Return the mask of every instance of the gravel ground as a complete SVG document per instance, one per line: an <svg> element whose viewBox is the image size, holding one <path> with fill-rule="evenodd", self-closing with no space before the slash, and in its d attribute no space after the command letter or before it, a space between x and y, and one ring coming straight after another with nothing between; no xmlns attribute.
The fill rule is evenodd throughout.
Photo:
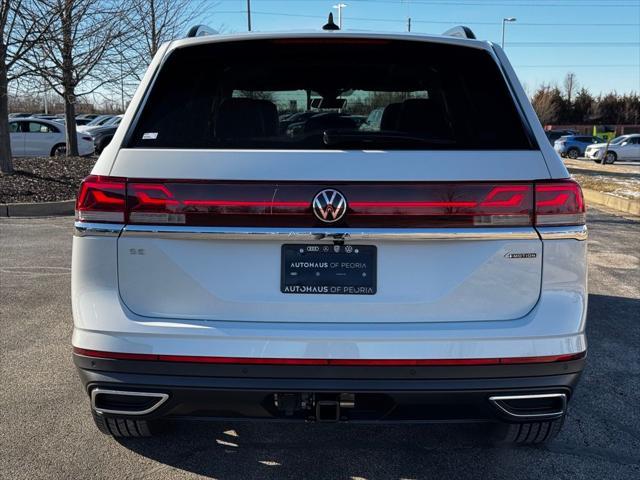
<svg viewBox="0 0 640 480"><path fill-rule="evenodd" d="M15 173L11 175L0 175L0 203L19 203L56 201L74 199L81 180L89 174L96 161L95 157L30 157L26 158L14 158Z"/></svg>

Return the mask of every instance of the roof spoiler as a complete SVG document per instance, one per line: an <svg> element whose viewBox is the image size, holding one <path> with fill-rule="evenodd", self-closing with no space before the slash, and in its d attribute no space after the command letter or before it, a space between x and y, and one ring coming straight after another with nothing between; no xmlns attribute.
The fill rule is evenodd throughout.
<svg viewBox="0 0 640 480"><path fill-rule="evenodd" d="M205 36L210 35L215 35L219 33L219 32L205 25L195 25L188 30L186 37L189 38Z"/></svg>
<svg viewBox="0 0 640 480"><path fill-rule="evenodd" d="M444 32L442 35L446 36L450 36L460 38L472 39L476 39L476 36L470 28L466 26L456 26Z"/></svg>

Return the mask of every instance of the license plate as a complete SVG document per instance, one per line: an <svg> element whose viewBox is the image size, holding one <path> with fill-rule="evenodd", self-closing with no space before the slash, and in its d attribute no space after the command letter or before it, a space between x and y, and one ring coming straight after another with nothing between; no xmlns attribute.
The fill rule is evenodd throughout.
<svg viewBox="0 0 640 480"><path fill-rule="evenodd" d="M281 292L289 294L324 294L347 295L372 295L376 293L376 273L377 247L369 245L327 245L287 244L282 247Z"/></svg>

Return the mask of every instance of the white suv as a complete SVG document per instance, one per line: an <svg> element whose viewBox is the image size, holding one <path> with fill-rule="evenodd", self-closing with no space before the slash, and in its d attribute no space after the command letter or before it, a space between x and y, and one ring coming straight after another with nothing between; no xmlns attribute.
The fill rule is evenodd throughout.
<svg viewBox="0 0 640 480"><path fill-rule="evenodd" d="M587 293L585 209L581 192L551 147L503 51L492 43L457 37L321 32L315 33L210 36L176 40L160 48L109 146L104 150L78 195L73 254L74 357L99 430L117 436L145 436L164 418L259 419L314 421L495 421L504 438L519 443L539 443L553 438L560 428L584 364ZM280 127L279 114L316 110L292 136ZM379 108L384 108L378 129L360 130L358 119Z"/></svg>

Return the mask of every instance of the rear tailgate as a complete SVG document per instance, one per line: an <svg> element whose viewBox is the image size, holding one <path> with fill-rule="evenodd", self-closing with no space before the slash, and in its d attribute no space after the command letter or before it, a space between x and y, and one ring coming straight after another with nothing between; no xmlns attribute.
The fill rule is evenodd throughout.
<svg viewBox="0 0 640 480"><path fill-rule="evenodd" d="M339 35L212 42L183 43L168 56L118 153L110 175L126 180L126 226L118 241L119 294L127 307L140 316L169 319L271 322L444 322L506 320L522 317L535 306L540 293L542 244L533 226L534 181L550 178L545 161L520 113L489 46L476 42L406 40ZM314 198L325 189L339 192L346 202L339 218L330 223L315 211ZM351 287L337 293L285 288L297 274L309 285L324 287L347 282ZM382 108L379 125L359 124L371 111ZM316 111L302 121L287 123L288 113ZM351 273L348 266L326 272L324 264L354 264Z"/></svg>
<svg viewBox="0 0 640 480"><path fill-rule="evenodd" d="M161 225L152 217L129 214L139 225L128 225L118 241L119 289L125 305L141 316L181 319L286 322L436 322L513 319L525 315L538 300L541 278L542 245L527 216L528 226L494 224L482 216L469 214L480 210L464 206L467 201L485 200L496 186L512 185L516 191L505 190L492 199L507 203L521 193L515 188L532 184L524 179L545 176L544 163L539 152L483 152L482 169L465 169L476 174L459 182L441 182L453 175L449 168L480 161L476 152L433 152L429 153L395 152L393 164L383 154L355 152L315 152L318 162L324 169L300 168L296 152L260 153L230 152L180 152L179 173L172 152L153 152L154 171L162 178L184 177L162 184L170 195L192 205L201 202L200 214L187 214L186 226L171 224ZM377 292L373 295L286 294L281 291L283 244L373 246L377 247ZM342 191L350 207L340 225L324 225L312 214L312 198L325 187ZM129 178L129 200L134 189L144 196L158 192L153 181L135 181L147 159L140 152L122 151L113 174ZM365 181L353 182L353 174L364 161L370 168L358 175ZM515 211L510 207L490 207L483 210L495 214ZM344 244L321 233L348 233ZM284 181L275 181L276 172L286 172ZM331 182L319 179L333 171ZM372 181L378 176L395 182ZM272 165L269 171L260 169L263 164ZM453 197L455 207L446 203Z"/></svg>

